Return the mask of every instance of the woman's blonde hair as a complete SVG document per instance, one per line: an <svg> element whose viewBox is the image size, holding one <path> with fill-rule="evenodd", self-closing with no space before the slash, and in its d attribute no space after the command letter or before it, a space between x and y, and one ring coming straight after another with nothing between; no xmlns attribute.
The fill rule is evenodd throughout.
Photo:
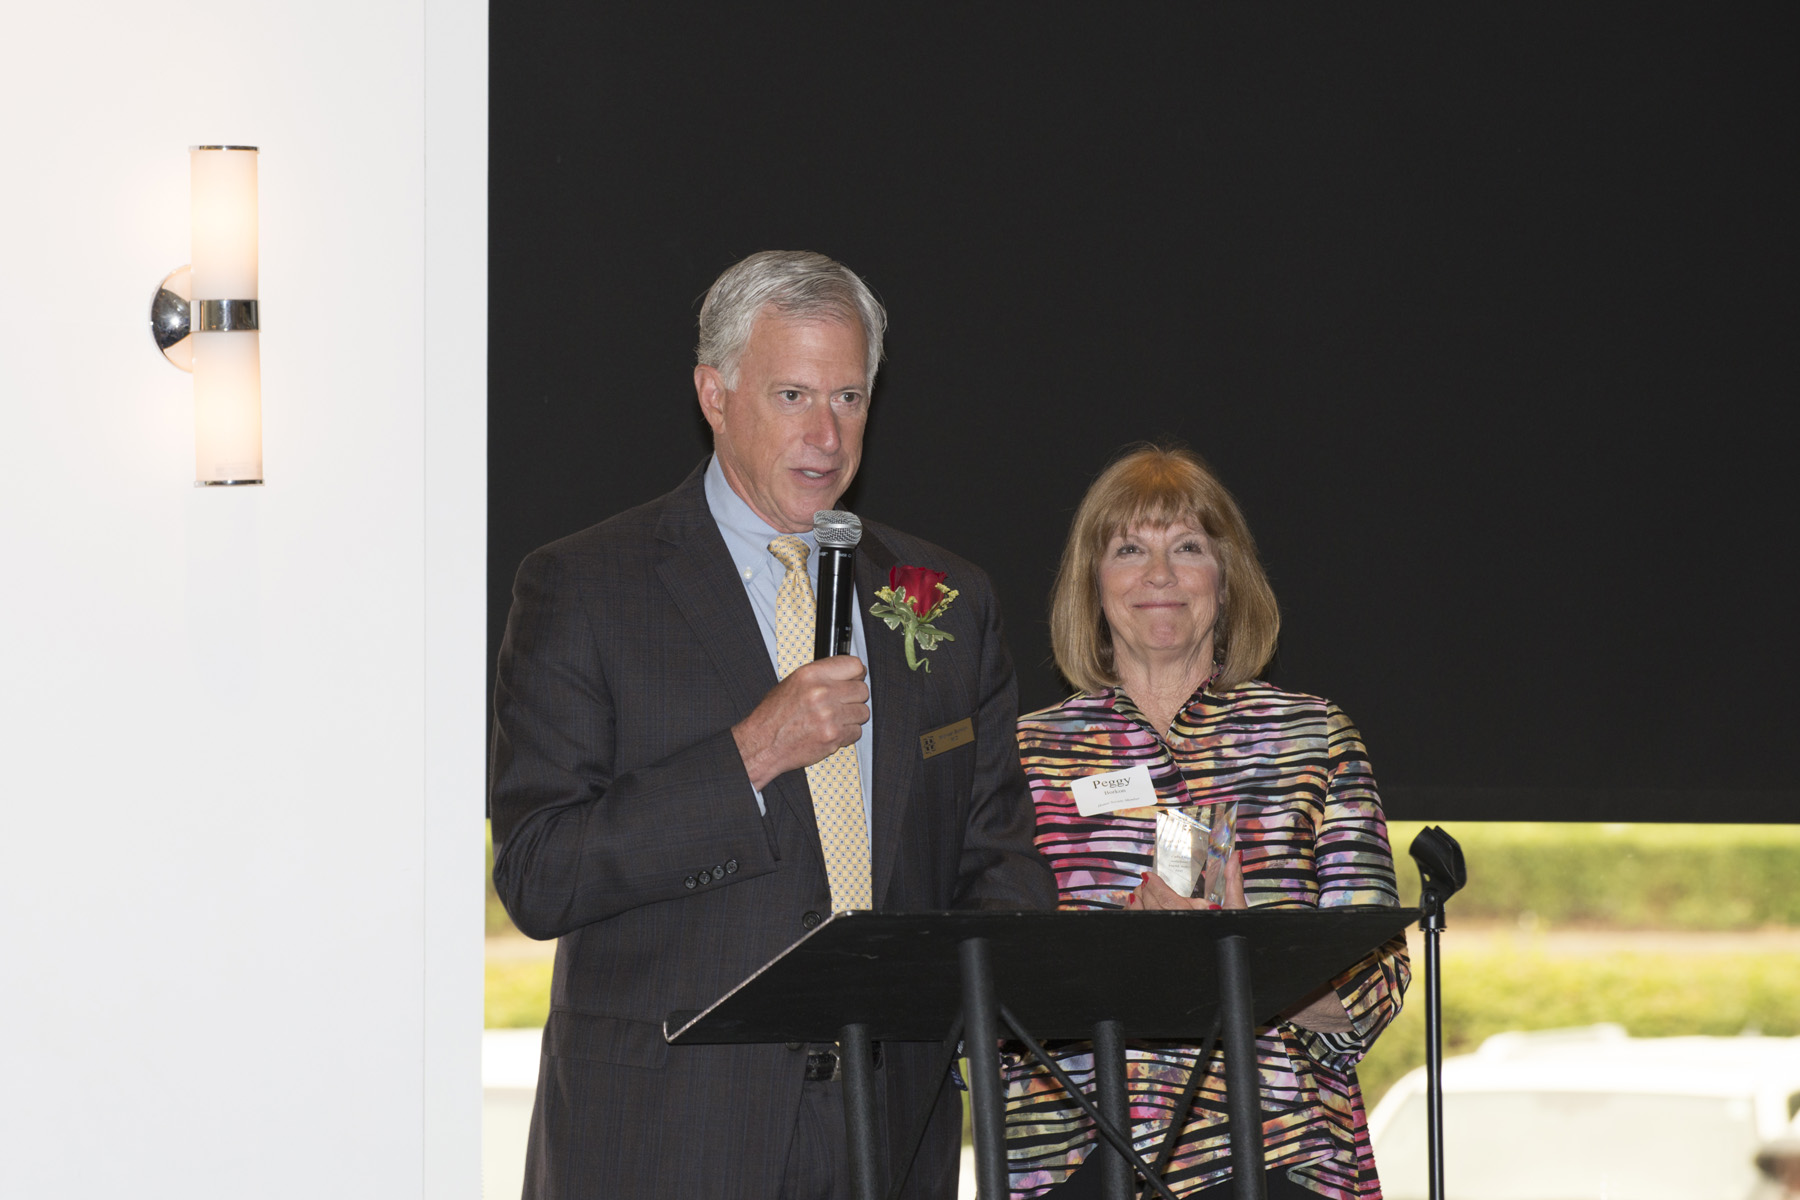
<svg viewBox="0 0 1800 1200"><path fill-rule="evenodd" d="M1145 444L1126 449L1091 485L1073 520L1051 597L1050 621L1053 652L1058 668L1071 683L1086 692L1118 684L1112 637L1102 609L1098 580L1098 561L1115 535L1144 524L1162 529L1182 519L1207 533L1220 566L1220 610L1214 629L1214 649L1220 665L1214 688L1228 688L1255 678L1273 654L1280 626L1279 608L1256 553L1254 542L1234 498L1198 456L1183 447Z"/></svg>

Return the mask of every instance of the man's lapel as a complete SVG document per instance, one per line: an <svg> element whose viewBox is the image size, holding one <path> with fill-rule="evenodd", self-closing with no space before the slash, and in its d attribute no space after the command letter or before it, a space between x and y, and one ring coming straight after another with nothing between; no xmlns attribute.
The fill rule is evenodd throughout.
<svg viewBox="0 0 1800 1200"><path fill-rule="evenodd" d="M898 563L894 553L872 533L865 537L855 558L857 601L862 610L868 661L869 684L873 700L872 837L872 898L880 908L894 869L901 827L910 798L918 748L917 739L921 680L906 666L901 635L868 611L878 589L887 586L889 569Z"/></svg>
<svg viewBox="0 0 1800 1200"><path fill-rule="evenodd" d="M705 501L703 464L671 496L657 530L658 538L672 547L669 555L658 565L658 575L672 601L717 669L735 709L747 716L778 681L754 613L727 548ZM784 804L817 839L811 800L803 772L792 772L775 779L762 791L771 816L778 820L777 807Z"/></svg>

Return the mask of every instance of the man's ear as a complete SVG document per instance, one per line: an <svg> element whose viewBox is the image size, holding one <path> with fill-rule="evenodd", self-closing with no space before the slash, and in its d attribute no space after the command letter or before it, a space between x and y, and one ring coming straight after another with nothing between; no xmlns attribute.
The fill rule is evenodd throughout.
<svg viewBox="0 0 1800 1200"><path fill-rule="evenodd" d="M727 393L721 375L715 367L702 364L694 368L694 382L699 403L704 417L716 436L721 430L724 417L724 409Z"/></svg>

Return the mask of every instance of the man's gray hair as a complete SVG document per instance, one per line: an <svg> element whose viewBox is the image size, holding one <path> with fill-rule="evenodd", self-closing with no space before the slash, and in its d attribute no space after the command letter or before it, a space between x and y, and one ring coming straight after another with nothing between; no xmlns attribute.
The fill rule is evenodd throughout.
<svg viewBox="0 0 1800 1200"><path fill-rule="evenodd" d="M867 344L867 383L871 388L882 357L887 315L865 283L850 269L824 255L805 251L762 251L745 258L722 273L708 291L700 313L696 362L717 368L727 388L736 388L739 363L757 317L769 306L784 317L806 320L831 320L860 326Z"/></svg>

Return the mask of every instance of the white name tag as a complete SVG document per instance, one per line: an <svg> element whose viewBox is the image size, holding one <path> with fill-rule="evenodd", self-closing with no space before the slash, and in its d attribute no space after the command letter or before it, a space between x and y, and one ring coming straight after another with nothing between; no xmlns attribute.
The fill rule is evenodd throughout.
<svg viewBox="0 0 1800 1200"><path fill-rule="evenodd" d="M1079 813L1084 816L1092 816L1123 809L1149 807L1156 804L1157 798L1148 768L1141 765L1124 770L1087 776L1074 781L1071 788Z"/></svg>

